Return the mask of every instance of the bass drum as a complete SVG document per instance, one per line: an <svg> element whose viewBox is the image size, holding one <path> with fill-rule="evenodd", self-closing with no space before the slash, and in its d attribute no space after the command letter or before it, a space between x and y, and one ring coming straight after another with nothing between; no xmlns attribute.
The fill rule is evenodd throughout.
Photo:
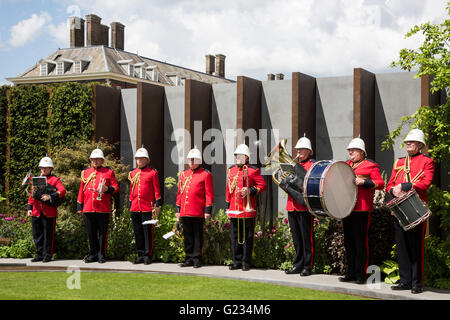
<svg viewBox="0 0 450 320"><path fill-rule="evenodd" d="M345 161L329 160L323 160L314 163L308 171L305 177L303 188L304 192L303 194L306 206L311 213L318 217L330 217L340 220L350 215L357 201L357 187L354 181L356 177L352 168Z"/></svg>

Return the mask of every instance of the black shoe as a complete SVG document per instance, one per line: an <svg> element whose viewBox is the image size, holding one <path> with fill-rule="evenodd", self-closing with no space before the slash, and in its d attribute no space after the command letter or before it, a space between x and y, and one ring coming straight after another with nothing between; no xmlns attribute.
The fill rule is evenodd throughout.
<svg viewBox="0 0 450 320"><path fill-rule="evenodd" d="M339 277L338 280L341 282L351 282L357 280L354 277L348 276L347 275L343 277Z"/></svg>
<svg viewBox="0 0 450 320"><path fill-rule="evenodd" d="M250 266L246 265L243 265L242 267L242 271L249 271L250 270Z"/></svg>
<svg viewBox="0 0 450 320"><path fill-rule="evenodd" d="M311 275L311 271L308 269L303 269L300 274L300 276L309 276Z"/></svg>
<svg viewBox="0 0 450 320"><path fill-rule="evenodd" d="M147 256L145 258L144 256L143 263L146 265L148 265L152 263L152 258Z"/></svg>
<svg viewBox="0 0 450 320"><path fill-rule="evenodd" d="M99 258L98 261L98 263L102 263L102 264L106 262L106 259L102 257L103 258Z"/></svg>
<svg viewBox="0 0 450 320"><path fill-rule="evenodd" d="M86 263L90 263L99 261L98 260L98 258L96 257L88 256L86 257L82 260Z"/></svg>
<svg viewBox="0 0 450 320"><path fill-rule="evenodd" d="M201 262L199 261L195 261L193 267L196 268L200 268L201 266Z"/></svg>
<svg viewBox="0 0 450 320"><path fill-rule="evenodd" d="M234 270L241 269L242 267L242 265L238 265L234 264L230 266L229 265L229 270Z"/></svg>
<svg viewBox="0 0 450 320"><path fill-rule="evenodd" d="M355 281L356 284L365 284L366 282L367 281L363 278L357 278Z"/></svg>
<svg viewBox="0 0 450 320"><path fill-rule="evenodd" d="M42 259L42 262L45 263L49 262L53 259L50 257L46 257Z"/></svg>
<svg viewBox="0 0 450 320"><path fill-rule="evenodd" d="M423 291L422 287L414 287L411 289L411 293L414 294L418 294L423 292Z"/></svg>
<svg viewBox="0 0 450 320"><path fill-rule="evenodd" d="M35 256L32 260L31 258L31 262L38 262L43 261L43 258L39 256Z"/></svg>
<svg viewBox="0 0 450 320"><path fill-rule="evenodd" d="M301 269L299 268L293 268L290 270L286 270L285 273L288 274L299 274L301 273Z"/></svg>
<svg viewBox="0 0 450 320"><path fill-rule="evenodd" d="M411 286L403 283L401 283L395 286L392 286L391 289L396 291L403 290L410 290L411 288Z"/></svg>
<svg viewBox="0 0 450 320"><path fill-rule="evenodd" d="M185 263L180 264L180 267L189 267L194 265L193 261L191 260L187 261L183 262Z"/></svg>
<svg viewBox="0 0 450 320"><path fill-rule="evenodd" d="M137 257L133 263L134 264L140 264L144 263L144 258L142 257L138 257L138 259Z"/></svg>

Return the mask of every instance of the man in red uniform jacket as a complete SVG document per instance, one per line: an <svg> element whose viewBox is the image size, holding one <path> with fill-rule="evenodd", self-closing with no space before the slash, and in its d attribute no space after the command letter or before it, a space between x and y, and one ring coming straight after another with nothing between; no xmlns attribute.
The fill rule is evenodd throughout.
<svg viewBox="0 0 450 320"><path fill-rule="evenodd" d="M193 266L195 268L201 267L203 240L203 230L204 220L211 217L214 194L213 185L213 180L211 172L201 167L202 159L200 150L193 148L188 154L189 168L181 173L179 180L176 204L177 208L176 214L177 218L181 218L181 222L183 227L184 243L184 248L186 256L185 262L179 266L183 267Z"/></svg>
<svg viewBox="0 0 450 320"><path fill-rule="evenodd" d="M351 214L347 217L343 219L344 235L344 245L346 253L347 263L345 276L338 279L344 282L354 281L359 284L365 283L367 271L369 255L368 232L370 225L370 215L373 210L373 199L375 190L382 190L384 187L384 181L381 176L379 166L373 161L366 158L365 144L363 140L359 138L354 138L347 147L350 159L346 162L353 168L356 176L355 183L358 187L356 204Z"/></svg>
<svg viewBox="0 0 450 320"><path fill-rule="evenodd" d="M106 262L107 234L109 219L111 212L111 194L119 192L119 187L113 170L108 167L103 167L104 157L102 150L98 149L94 149L90 156L91 168L82 171L81 176L81 182L77 202L77 209L78 213L83 214L83 219L85 223L90 249L89 255L83 260L87 263L96 262L102 263Z"/></svg>
<svg viewBox="0 0 450 320"><path fill-rule="evenodd" d="M288 197L286 209L288 213L288 219L293 240L294 247L296 252L293 263L293 268L286 271L286 274L300 274L300 276L307 276L311 274L313 264L314 242L314 230L313 226L314 216L308 211L307 207L297 203L289 194ZM313 154L311 143L311 141L305 136L298 140L296 145L298 162L307 172L315 161L316 160L310 158Z"/></svg>
<svg viewBox="0 0 450 320"><path fill-rule="evenodd" d="M408 156L396 160L390 179L386 187L386 191L393 197L400 197L413 188L415 189L421 199L427 203L426 191L430 188L432 182L434 171L434 161L420 152L425 146L424 134L421 130L413 128L404 140ZM395 233L399 266L400 280L399 285L391 287L394 290L411 290L412 293L421 293L423 289L423 273L424 237L426 229L426 221L405 232L396 219L395 221Z"/></svg>
<svg viewBox="0 0 450 320"><path fill-rule="evenodd" d="M250 155L249 148L245 144L241 144L236 149L234 153L237 164L228 169L227 178L226 195L227 211L231 224L231 240L233 263L230 267L230 271L242 268L243 272L250 270L254 236L254 232L256 212L256 195L266 189L266 184L260 173L260 170L256 167L248 164ZM248 198L250 198L251 209L247 207Z"/></svg>
<svg viewBox="0 0 450 320"><path fill-rule="evenodd" d="M152 263L153 245L153 230L154 224L148 224L142 225L144 221L152 220L154 211L154 219L158 218L160 209L162 202L160 191L158 172L148 166L150 160L148 152L145 148L141 148L136 151L135 157L137 168L133 170L129 173L128 178L131 183L130 190L130 203L131 201L130 211L138 256L134 263L137 264L141 263L148 264Z"/></svg>
<svg viewBox="0 0 450 320"><path fill-rule="evenodd" d="M66 193L66 191L59 178L52 174L53 164L52 160L48 157L45 157L40 160L39 167L41 173L41 177L46 177L47 185L51 187L46 189L52 192L43 194L37 200L33 196L33 189L28 201L28 207L27 216L32 216L32 222L33 236L36 247L36 252L35 257L30 261L35 262L41 261L46 262L51 261L54 247L54 237L56 222L56 218L58 213L55 203L59 200L58 198L62 199Z"/></svg>

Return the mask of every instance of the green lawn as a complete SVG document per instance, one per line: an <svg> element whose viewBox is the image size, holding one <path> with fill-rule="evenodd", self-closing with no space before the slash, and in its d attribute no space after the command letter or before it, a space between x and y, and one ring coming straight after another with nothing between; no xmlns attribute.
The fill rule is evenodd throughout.
<svg viewBox="0 0 450 320"><path fill-rule="evenodd" d="M109 299L114 300L224 300L354 300L365 299L356 296L292 287L237 280L213 278L194 276L170 275L135 273L118 273L82 272L79 276L80 289L68 289L67 284L69 277L69 284L76 284L70 279L75 275L63 272L0 272L0 300L91 300Z"/></svg>

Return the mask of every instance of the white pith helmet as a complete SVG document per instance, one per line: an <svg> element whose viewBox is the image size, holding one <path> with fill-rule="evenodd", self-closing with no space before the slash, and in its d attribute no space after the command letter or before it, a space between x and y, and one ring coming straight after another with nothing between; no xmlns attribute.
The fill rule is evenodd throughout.
<svg viewBox="0 0 450 320"><path fill-rule="evenodd" d="M300 149L302 148L309 149L311 152L311 156L313 153L311 142L306 136L305 134L304 137L300 138L297 142L295 146L296 149Z"/></svg>
<svg viewBox="0 0 450 320"><path fill-rule="evenodd" d="M419 129L412 129L408 134L404 140L404 142L410 141L414 141L421 142L425 147L425 142L424 135L423 131Z"/></svg>
<svg viewBox="0 0 450 320"><path fill-rule="evenodd" d="M248 146L244 144L240 144L236 149L234 152L234 155L241 154L241 155L245 155L250 158L250 153L249 148Z"/></svg>
<svg viewBox="0 0 450 320"><path fill-rule="evenodd" d="M201 161L202 160L202 156L200 150L195 147L194 148L190 150L187 156L187 159L197 159Z"/></svg>
<svg viewBox="0 0 450 320"><path fill-rule="evenodd" d="M135 154L134 158L145 158L149 159L149 155L147 150L146 149L142 147L143 148L138 149Z"/></svg>
<svg viewBox="0 0 450 320"><path fill-rule="evenodd" d="M365 145L364 141L360 138L355 138L353 139L352 139L347 148L347 150L350 149L359 149L363 151L366 155Z"/></svg>
<svg viewBox="0 0 450 320"><path fill-rule="evenodd" d="M40 161L38 167L47 168L54 168L53 162L52 162L51 158L50 158L46 156L47 157L43 157Z"/></svg>
<svg viewBox="0 0 450 320"><path fill-rule="evenodd" d="M97 159L99 158L104 159L104 155L102 151L103 150L96 148L98 149L94 149L91 153L90 157L88 158L93 159Z"/></svg>

